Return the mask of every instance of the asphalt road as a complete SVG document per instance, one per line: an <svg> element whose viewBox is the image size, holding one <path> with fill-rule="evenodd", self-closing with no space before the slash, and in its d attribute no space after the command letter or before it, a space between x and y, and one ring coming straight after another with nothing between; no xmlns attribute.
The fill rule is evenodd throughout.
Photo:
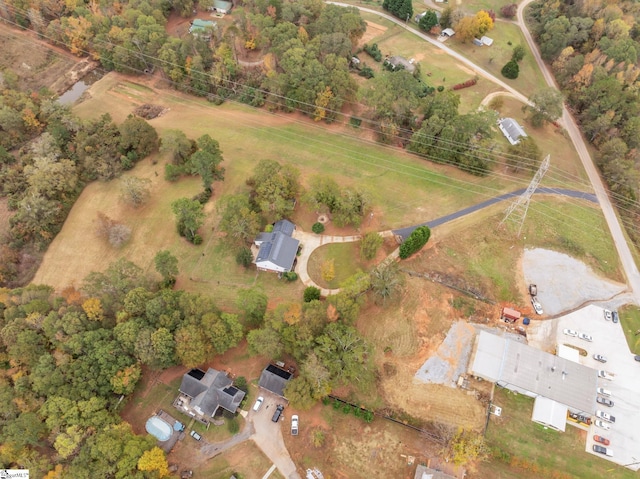
<svg viewBox="0 0 640 479"><path fill-rule="evenodd" d="M433 228L467 215L502 201L515 198L519 196L527 190L523 188L518 190L495 197L469 207L439 218L416 225L399 229L393 230L393 234L401 237L404 239L410 235L418 226L426 226ZM534 194L553 194L566 196L574 198L583 199L594 202L599 202L594 194L567 189L539 187Z"/></svg>

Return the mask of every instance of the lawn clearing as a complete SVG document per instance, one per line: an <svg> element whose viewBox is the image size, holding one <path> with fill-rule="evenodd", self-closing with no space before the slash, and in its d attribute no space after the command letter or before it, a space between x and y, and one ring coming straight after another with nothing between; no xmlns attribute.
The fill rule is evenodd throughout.
<svg viewBox="0 0 640 479"><path fill-rule="evenodd" d="M640 331L640 307L633 305L624 305L619 311L621 325L631 352L635 354L640 354L640 336L638 336L638 331Z"/></svg>
<svg viewBox="0 0 640 479"><path fill-rule="evenodd" d="M454 279L458 286L479 291L483 295L498 301L526 305L529 301L523 296L522 277L517 276L518 262L524 248L540 247L563 252L583 261L594 270L613 280L621 281L623 277L611 238L601 232L607 231L602 213L595 207L584 201L560 197L536 196L532 199L520 238L516 237L517 227L509 222L505 230L498 227L508 203L494 206L434 229L428 248L419 255L402 263L405 268L419 272L437 272Z"/></svg>
<svg viewBox="0 0 640 479"><path fill-rule="evenodd" d="M330 175L342 185L358 186L370 194L376 213L376 221L380 230L419 223L451 212L521 185L511 185L495 177L475 178L451 167L435 165L399 150L361 141L331 129L327 130L298 115L277 115L231 103L216 107L205 101L189 97L173 91L153 88L149 79L139 79L131 86L125 75L110 73L90 87L90 97L74 109L81 117L94 118L104 113L110 113L115 121L123 121L140 102L157 104L170 109L166 114L149 122L161 133L168 128L180 128L192 139L208 133L219 140L225 159L226 177L224 182L214 184L214 198L206 205L207 219L200 232L205 242L199 246L190 245L176 234L170 203L181 197L192 197L201 189L197 178L183 178L173 184L163 179L165 158L145 159L127 174L152 180L149 204L136 210L120 203L117 182L89 184L74 206L62 230L49 247L34 282L64 287L70 284L79 285L90 271L103 270L120 256L130 259L147 271L154 271L153 258L158 250L167 249L179 259L178 288L216 295L220 307L231 308L239 287L262 286L274 301L299 295L303 287L300 283L273 282L274 275L242 269L234 263L235 251L217 232L216 200L223 194L231 194L246 189L245 181L250 175L258 159L267 158L292 163L301 170L303 179L317 173ZM117 251L95 237L93 224L98 210L133 227L133 234L129 244ZM122 94L123 85L142 97L135 100Z"/></svg>
<svg viewBox="0 0 640 479"><path fill-rule="evenodd" d="M194 477L201 477L209 479L227 479L234 473L243 479L261 479L271 466L271 461L267 458L253 441L247 440L211 459L205 459L198 451L198 444L190 438L186 438L182 443L178 443L168 458L168 462L175 462L194 471ZM280 472L276 470L268 477L272 479L284 479Z"/></svg>
<svg viewBox="0 0 640 479"><path fill-rule="evenodd" d="M478 47L471 42L461 43L455 36L447 41L447 46L471 59L474 63L488 71L528 97L534 92L546 86L546 83L538 66L519 27L515 24L508 22L496 22L495 28L485 34L494 40L493 45ZM513 48L518 45L522 45L526 52L525 56L519 64L520 73L517 79L511 80L502 76L501 69L511 59Z"/></svg>
<svg viewBox="0 0 640 479"><path fill-rule="evenodd" d="M493 459L489 462L480 465L478 477L491 477L497 479L534 479L566 476L553 476L556 471L565 473L567 478L605 478L629 479L637 477L637 473L585 452L586 432L568 425L564 433L551 430L531 421L533 399L523 395L515 395L504 389L496 388L493 403L502 408L502 415L498 417L491 415L486 437L493 451ZM506 464L512 464L507 471Z"/></svg>
<svg viewBox="0 0 640 479"><path fill-rule="evenodd" d="M314 250L309 259L307 267L308 273L312 280L322 288L334 289L359 270L366 270L365 265L360 260L360 242L354 242L352 243L334 243L324 245ZM334 264L335 278L330 281L326 281L322 276L322 268L324 263L333 260Z"/></svg>
<svg viewBox="0 0 640 479"><path fill-rule="evenodd" d="M357 326L372 348L374 362L379 373L376 388L350 392L349 400L375 408L385 405L401 417L411 417L419 422L438 421L478 430L482 425L483 409L480 402L462 390L434 384L426 384L414 381L414 376L425 360L433 354L444 339L453 321L460 318L459 313L449 305L452 298L451 291L421 278L407 277L405 289L401 296L382 307L371 303L361 314ZM404 261L400 266L405 267Z"/></svg>
<svg viewBox="0 0 640 479"><path fill-rule="evenodd" d="M418 464L436 455L436 448L421 437L418 432L377 417L369 424L351 414L345 414L340 410L333 409L332 404L326 405L318 403L309 411L294 412L300 415L300 431L298 436L284 435L285 443L295 463L304 469L311 468L318 468L326 478L345 478L361 479L388 477L407 479L412 478L416 467L407 465L406 455L414 455ZM317 430L325 437L321 445L313 445L313 435Z"/></svg>
<svg viewBox="0 0 640 479"><path fill-rule="evenodd" d="M550 187L572 188L582 191L592 191L592 187L578 155L570 139L564 136L564 131L549 124L539 128L535 128L525 120L525 115L522 110L523 104L507 94L499 97L497 110L502 118L506 117L515 118L524 129L527 135L534 139L540 150L543 158L548 154L550 155L550 167L543 179L543 186ZM500 131L496 136L499 142L505 149L510 145ZM532 175L523 173L524 178L529 179Z"/></svg>

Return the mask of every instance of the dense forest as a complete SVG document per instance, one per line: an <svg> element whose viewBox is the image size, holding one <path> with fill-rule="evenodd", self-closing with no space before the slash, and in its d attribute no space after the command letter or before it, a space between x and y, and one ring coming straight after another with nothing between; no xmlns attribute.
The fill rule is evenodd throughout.
<svg viewBox="0 0 640 479"><path fill-rule="evenodd" d="M579 0L568 2L536 2L532 4L529 17L543 57L552 66L555 77L586 137L597 150L596 160L625 220L628 232L637 245L640 241L638 226L640 219L640 205L638 201L640 190L640 100L638 93L640 38L640 4L630 1L608 2L596 0Z"/></svg>
<svg viewBox="0 0 640 479"><path fill-rule="evenodd" d="M195 367L237 345L248 328L250 352L278 358L285 353L292 355L300 366L299 375L288 385L287 394L291 402L301 407L309 406L339 385L344 385L356 380L371 381L372 375L367 345L352 325L371 283L367 274L358 275L345 284L344 291L325 302L318 301L319 291L308 291L303 302L284 303L267 314L267 296L257 289L240 290L238 298L238 315L220 311L211 299L203 296L161 288L136 265L120 259L105 271L90 274L79 289L70 286L57 295L50 286L32 286L11 290L0 290L0 468L20 467L29 469L33 477L66 478L144 478L163 477L168 463L150 436L136 436L128 424L121 422L118 413L122 398L132 393L144 370L159 370L175 365Z"/></svg>

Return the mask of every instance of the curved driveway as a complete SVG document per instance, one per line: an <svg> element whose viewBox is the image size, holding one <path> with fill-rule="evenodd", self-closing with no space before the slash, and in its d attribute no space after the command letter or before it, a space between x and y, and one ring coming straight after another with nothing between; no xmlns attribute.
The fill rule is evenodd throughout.
<svg viewBox="0 0 640 479"><path fill-rule="evenodd" d="M640 274L603 182L589 154L586 144L574 119L564 106L561 122L566 129L579 156L592 185L610 231L626 277L628 285L635 300L636 304L640 305ZM336 2L325 2L345 7L355 7L362 11L378 15L404 28L424 40L439 48L466 65L484 77L501 86L524 103L529 103L528 98L503 81L475 64L462 55L445 46L441 43L409 26L404 22L390 15L372 9ZM520 27L541 71L548 85L556 88L555 79L542 59L539 51L524 21L524 9L534 0L525 0L518 6L517 15L517 22Z"/></svg>

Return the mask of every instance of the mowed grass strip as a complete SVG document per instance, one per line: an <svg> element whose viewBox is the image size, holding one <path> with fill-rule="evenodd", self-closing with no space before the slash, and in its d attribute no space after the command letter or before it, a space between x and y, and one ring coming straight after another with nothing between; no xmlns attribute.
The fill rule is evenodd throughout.
<svg viewBox="0 0 640 479"><path fill-rule="evenodd" d="M640 354L640 336L638 333L640 330L640 308L634 305L625 305L619 310L620 320L627 342L632 353L636 354Z"/></svg>
<svg viewBox="0 0 640 479"><path fill-rule="evenodd" d="M552 477L553 471L561 471L570 477L583 478L602 478L629 479L637 477L637 473L600 458L585 451L586 433L568 424L564 433L545 428L531 420L534 399L522 395L516 395L504 389L496 388L493 403L503 408L501 417L491 416L486 435L487 441L493 451L493 460L479 465L479 477L491 477L497 479L517 478L524 479L538 479L542 477ZM527 461L527 467L514 467L509 470L505 468L513 458ZM544 468L544 473L539 469Z"/></svg>

